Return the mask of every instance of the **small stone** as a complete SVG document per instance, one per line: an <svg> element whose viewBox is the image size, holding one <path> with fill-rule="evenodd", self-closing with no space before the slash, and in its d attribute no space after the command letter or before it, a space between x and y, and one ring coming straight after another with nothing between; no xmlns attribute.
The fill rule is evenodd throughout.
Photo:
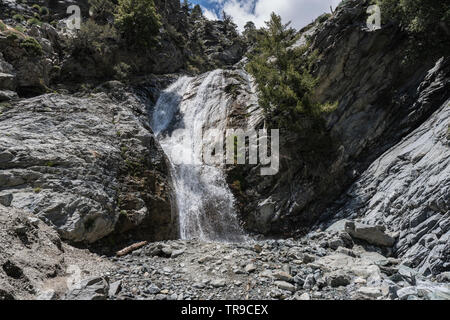
<svg viewBox="0 0 450 320"><path fill-rule="evenodd" d="M272 271L268 270L265 270L259 274L260 277L269 278L273 277L272 276Z"/></svg>
<svg viewBox="0 0 450 320"><path fill-rule="evenodd" d="M163 255L167 257L171 257L173 252L173 250L172 249L168 247L164 247L162 250Z"/></svg>
<svg viewBox="0 0 450 320"><path fill-rule="evenodd" d="M397 291L397 295L400 300L407 300L412 296L417 296L418 292L417 293L417 289L418 288L410 286L412 287L407 287L399 290Z"/></svg>
<svg viewBox="0 0 450 320"><path fill-rule="evenodd" d="M157 294L161 292L160 288L157 286L153 284L152 284L147 288L147 292L151 294Z"/></svg>
<svg viewBox="0 0 450 320"><path fill-rule="evenodd" d="M256 266L253 264L248 264L247 266L246 264L245 270L247 273L251 273L255 271L256 271Z"/></svg>
<svg viewBox="0 0 450 320"><path fill-rule="evenodd" d="M171 257L172 258L176 258L182 255L182 253L183 255L185 251L182 249L180 250L176 250L172 252Z"/></svg>
<svg viewBox="0 0 450 320"><path fill-rule="evenodd" d="M49 289L51 290L48 290L40 292L36 298L36 300L45 301L52 300L56 300L57 296L55 292L56 291Z"/></svg>
<svg viewBox="0 0 450 320"><path fill-rule="evenodd" d="M371 298L377 298L381 296L382 295L382 291L378 288L370 287L362 287L360 288L356 291L364 296Z"/></svg>
<svg viewBox="0 0 450 320"><path fill-rule="evenodd" d="M316 257L312 255L305 253L303 256L303 263L306 264L313 262L316 260Z"/></svg>
<svg viewBox="0 0 450 320"><path fill-rule="evenodd" d="M309 294L308 293L304 293L298 297L298 300L307 301L311 300L311 298Z"/></svg>
<svg viewBox="0 0 450 320"><path fill-rule="evenodd" d="M122 281L120 280L111 284L109 290L108 295L109 293L109 297L113 297L117 295L120 291L121 289Z"/></svg>
<svg viewBox="0 0 450 320"><path fill-rule="evenodd" d="M305 280L303 287L305 289L310 289L314 286L315 282L314 275L310 274L310 276L309 274Z"/></svg>
<svg viewBox="0 0 450 320"><path fill-rule="evenodd" d="M289 291L291 292L295 292L295 286L287 282L283 281L275 281L275 285L279 288L283 290Z"/></svg>
<svg viewBox="0 0 450 320"><path fill-rule="evenodd" d="M255 244L254 249L255 252L257 253L261 253L263 249L259 244Z"/></svg>
<svg viewBox="0 0 450 320"><path fill-rule="evenodd" d="M355 284L361 284L363 285L367 283L367 282L364 278L360 277L355 278L353 281Z"/></svg>
<svg viewBox="0 0 450 320"><path fill-rule="evenodd" d="M194 288L201 289L205 288L205 284L201 283L194 283L193 286Z"/></svg>
<svg viewBox="0 0 450 320"><path fill-rule="evenodd" d="M169 274L173 272L173 269L169 267L164 267L163 270L164 273Z"/></svg>
<svg viewBox="0 0 450 320"><path fill-rule="evenodd" d="M297 274L294 278L294 282L300 286L303 286L305 282L305 280L302 276L298 275Z"/></svg>
<svg viewBox="0 0 450 320"><path fill-rule="evenodd" d="M287 272L281 271L277 271L273 272L272 276L275 280L279 280L288 282L292 282L293 281L293 277L289 274Z"/></svg>
<svg viewBox="0 0 450 320"><path fill-rule="evenodd" d="M0 204L4 205L4 206L8 207L10 206L13 199L13 194L9 193L5 194L0 195Z"/></svg>
<svg viewBox="0 0 450 320"><path fill-rule="evenodd" d="M450 272L444 272L437 276L437 281L442 283L446 283L450 282Z"/></svg>
<svg viewBox="0 0 450 320"><path fill-rule="evenodd" d="M344 246L344 242L340 239L338 238L334 238L328 242L328 247L332 249L332 250L336 250L340 247L342 247Z"/></svg>
<svg viewBox="0 0 450 320"><path fill-rule="evenodd" d="M212 281L211 280L211 285L215 288L219 288L227 286L226 285L226 281L223 279L217 279Z"/></svg>
<svg viewBox="0 0 450 320"><path fill-rule="evenodd" d="M349 276L342 273L332 273L327 277L327 281L328 285L334 288L340 287L343 286L348 286L350 283L351 279Z"/></svg>

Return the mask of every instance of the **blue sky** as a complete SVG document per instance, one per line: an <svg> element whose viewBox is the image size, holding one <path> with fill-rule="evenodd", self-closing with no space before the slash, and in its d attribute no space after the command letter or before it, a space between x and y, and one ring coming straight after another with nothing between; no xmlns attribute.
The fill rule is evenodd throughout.
<svg viewBox="0 0 450 320"><path fill-rule="evenodd" d="M194 4L200 4L204 10L205 15L211 19L215 19L221 16L222 10L225 10L228 14L232 16L235 22L241 30L247 21L253 21L259 27L263 26L270 16L271 12L275 12L280 15L284 21L292 21L292 25L298 29L308 24L324 12L330 12L330 5L334 9L341 0L189 0Z"/></svg>

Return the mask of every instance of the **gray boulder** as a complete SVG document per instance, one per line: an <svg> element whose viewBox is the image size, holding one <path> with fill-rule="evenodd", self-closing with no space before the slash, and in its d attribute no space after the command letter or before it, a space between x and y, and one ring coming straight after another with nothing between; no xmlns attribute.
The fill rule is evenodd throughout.
<svg viewBox="0 0 450 320"><path fill-rule="evenodd" d="M90 98L78 98L56 94L45 95L11 103L11 107L4 110L0 117L0 132L5 133L0 136L0 194L11 194L2 200L3 203L35 214L43 220L56 227L61 236L65 239L77 242L83 241L94 242L114 232L118 234L136 232L147 240L160 240L178 237L177 217L172 207L172 196L168 165L164 154L147 124L146 107L137 97L127 92L123 86L119 90L115 87L116 99L104 93L93 94Z"/></svg>
<svg viewBox="0 0 450 320"><path fill-rule="evenodd" d="M382 226L372 226L358 223L350 222L345 223L345 231L353 237L353 238L363 240L371 244L378 246L383 246L390 247L394 245L395 239L385 233L386 228Z"/></svg>
<svg viewBox="0 0 450 320"><path fill-rule="evenodd" d="M79 283L75 284L73 288L69 290L65 297L66 300L106 300L109 295L109 284L107 279L100 277L95 277L88 279L84 280Z"/></svg>

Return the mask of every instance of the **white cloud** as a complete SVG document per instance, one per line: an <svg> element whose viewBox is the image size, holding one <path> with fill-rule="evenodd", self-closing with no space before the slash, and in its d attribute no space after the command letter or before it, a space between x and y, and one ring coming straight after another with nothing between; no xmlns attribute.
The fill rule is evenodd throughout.
<svg viewBox="0 0 450 320"><path fill-rule="evenodd" d="M217 6L233 17L234 21L241 30L247 21L253 21L259 27L264 26L264 22L269 20L270 14L274 12L280 15L284 21L292 21L292 26L298 29L307 25L324 12L330 12L330 6L334 8L339 4L341 0L209 0L210 3Z"/></svg>
<svg viewBox="0 0 450 320"><path fill-rule="evenodd" d="M202 10L205 17L210 20L217 20L219 19L216 13L202 6Z"/></svg>

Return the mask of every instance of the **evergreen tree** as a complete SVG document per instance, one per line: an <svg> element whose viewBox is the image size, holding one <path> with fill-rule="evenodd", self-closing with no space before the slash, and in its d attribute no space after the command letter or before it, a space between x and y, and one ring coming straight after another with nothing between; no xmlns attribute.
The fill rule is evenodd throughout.
<svg viewBox="0 0 450 320"><path fill-rule="evenodd" d="M257 42L258 32L258 31L255 24L251 21L250 21L245 24L243 34L245 40L248 46L251 46Z"/></svg>
<svg viewBox="0 0 450 320"><path fill-rule="evenodd" d="M293 129L299 127L297 122L299 115L316 116L325 109L313 100L312 95L316 82L315 78L311 75L310 70L314 58L306 55L307 47L293 47L298 38L296 30L290 27L290 23L283 24L280 16L272 13L270 21L266 22L266 27L261 30L255 49L250 58L250 62L247 67L249 71L255 78L259 91L259 103L266 113L266 117L279 126ZM252 29L252 25L248 24L249 30Z"/></svg>
<svg viewBox="0 0 450 320"><path fill-rule="evenodd" d="M192 14L191 15L194 20L198 19L202 17L203 17L203 13L201 8L199 4L195 5L192 11Z"/></svg>
<svg viewBox="0 0 450 320"><path fill-rule="evenodd" d="M191 10L191 4L187 1L189 0L183 0L183 4L182 4L181 8L184 14L187 16L190 14Z"/></svg>
<svg viewBox="0 0 450 320"><path fill-rule="evenodd" d="M127 44L136 48L147 49L155 45L159 31L162 25L160 16L156 11L155 5L153 0L119 0L118 5L117 12L115 16L117 28L121 33Z"/></svg>
<svg viewBox="0 0 450 320"><path fill-rule="evenodd" d="M90 10L91 17L96 21L102 24L104 24L108 23L110 19L114 17L114 3L110 0L89 0Z"/></svg>

